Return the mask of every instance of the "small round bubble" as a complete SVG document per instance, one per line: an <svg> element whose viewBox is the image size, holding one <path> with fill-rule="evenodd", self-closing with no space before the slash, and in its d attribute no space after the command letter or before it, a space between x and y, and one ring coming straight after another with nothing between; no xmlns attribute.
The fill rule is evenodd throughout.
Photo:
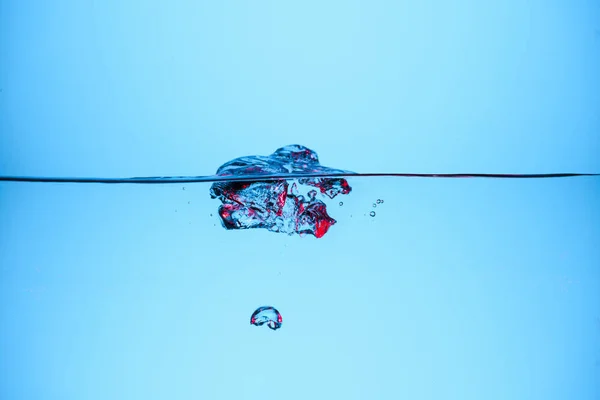
<svg viewBox="0 0 600 400"><path fill-rule="evenodd" d="M375 217L376 213L373 211L371 211L370 214L371 217Z"/></svg>
<svg viewBox="0 0 600 400"><path fill-rule="evenodd" d="M373 205L373 208L376 208L377 204L376 206L376 203L373 203L372 207Z"/></svg>
<svg viewBox="0 0 600 400"><path fill-rule="evenodd" d="M379 199L377 200L377 204L379 204L383 203L383 200Z"/></svg>
<svg viewBox="0 0 600 400"><path fill-rule="evenodd" d="M343 206L343 202L339 202L339 206Z"/></svg>

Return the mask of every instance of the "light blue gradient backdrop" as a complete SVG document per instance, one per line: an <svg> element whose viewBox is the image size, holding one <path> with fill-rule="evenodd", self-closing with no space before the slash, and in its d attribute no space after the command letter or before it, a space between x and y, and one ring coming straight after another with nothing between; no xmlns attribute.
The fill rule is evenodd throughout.
<svg viewBox="0 0 600 400"><path fill-rule="evenodd" d="M505 399L598 399L600 390L600 185L597 178L543 181L354 179L352 195L330 202L330 214L339 221L323 239L291 237L263 231L225 231L215 216L217 201L209 200L208 185L124 186L92 185L0 184L0 398L5 399ZM600 166L600 4L596 1L366 1L64 1L1 0L0 5L0 175L95 176L211 175L224 162L242 155L267 154L286 144L299 143L318 151L323 165L362 172L483 172L494 173L599 172ZM260 305L274 305L283 313L283 328L275 332L248 325L251 312ZM377 198L385 199L374 219L367 216Z"/></svg>

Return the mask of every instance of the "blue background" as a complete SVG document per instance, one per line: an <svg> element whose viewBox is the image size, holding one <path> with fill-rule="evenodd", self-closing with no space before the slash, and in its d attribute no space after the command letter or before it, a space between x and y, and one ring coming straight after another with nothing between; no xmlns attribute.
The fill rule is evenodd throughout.
<svg viewBox="0 0 600 400"><path fill-rule="evenodd" d="M264 231L224 231L216 216L217 200L210 200L207 185L128 186L0 183L0 399L398 399L596 399L600 398L600 185L596 178L522 181L472 180L353 179L351 195L330 202L330 214L338 221L323 239L291 237ZM478 2L408 1L87 1L4 0L0 2L0 175L95 176L212 175L223 162L242 155L267 155L283 145L299 143L317 151L323 165L360 172L484 172L493 173L596 172L600 171L600 3L591 0ZM283 327L276 332L248 325L251 312L260 305L275 305L283 314ZM384 199L375 217L368 216L376 199Z"/></svg>

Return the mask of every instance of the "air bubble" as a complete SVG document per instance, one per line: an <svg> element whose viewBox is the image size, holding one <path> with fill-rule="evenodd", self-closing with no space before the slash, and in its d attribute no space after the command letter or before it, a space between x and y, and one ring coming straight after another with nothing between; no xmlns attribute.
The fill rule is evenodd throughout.
<svg viewBox="0 0 600 400"><path fill-rule="evenodd" d="M373 211L371 211L370 214L371 217L375 217L376 213Z"/></svg>
<svg viewBox="0 0 600 400"><path fill-rule="evenodd" d="M376 208L377 204L376 206L376 203L373 203L372 207L373 205L373 208Z"/></svg>
<svg viewBox="0 0 600 400"><path fill-rule="evenodd" d="M251 317L250 322L253 325L257 326L261 326L265 324L272 330L276 330L280 328L282 324L282 317L278 310L273 307L269 306L263 306L255 310Z"/></svg>
<svg viewBox="0 0 600 400"><path fill-rule="evenodd" d="M339 206L343 206L343 202L339 202Z"/></svg>

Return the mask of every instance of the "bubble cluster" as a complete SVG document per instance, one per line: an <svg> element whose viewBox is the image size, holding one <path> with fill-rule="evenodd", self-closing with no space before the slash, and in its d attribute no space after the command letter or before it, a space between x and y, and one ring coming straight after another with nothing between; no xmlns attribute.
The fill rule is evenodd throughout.
<svg viewBox="0 0 600 400"><path fill-rule="evenodd" d="M378 199L373 203L372 204L372 208L378 208L376 207L384 202L384 200L382 199ZM368 214L372 217L375 217L376 214L375 211L372 211ZM366 214L365 215L366 217Z"/></svg>

